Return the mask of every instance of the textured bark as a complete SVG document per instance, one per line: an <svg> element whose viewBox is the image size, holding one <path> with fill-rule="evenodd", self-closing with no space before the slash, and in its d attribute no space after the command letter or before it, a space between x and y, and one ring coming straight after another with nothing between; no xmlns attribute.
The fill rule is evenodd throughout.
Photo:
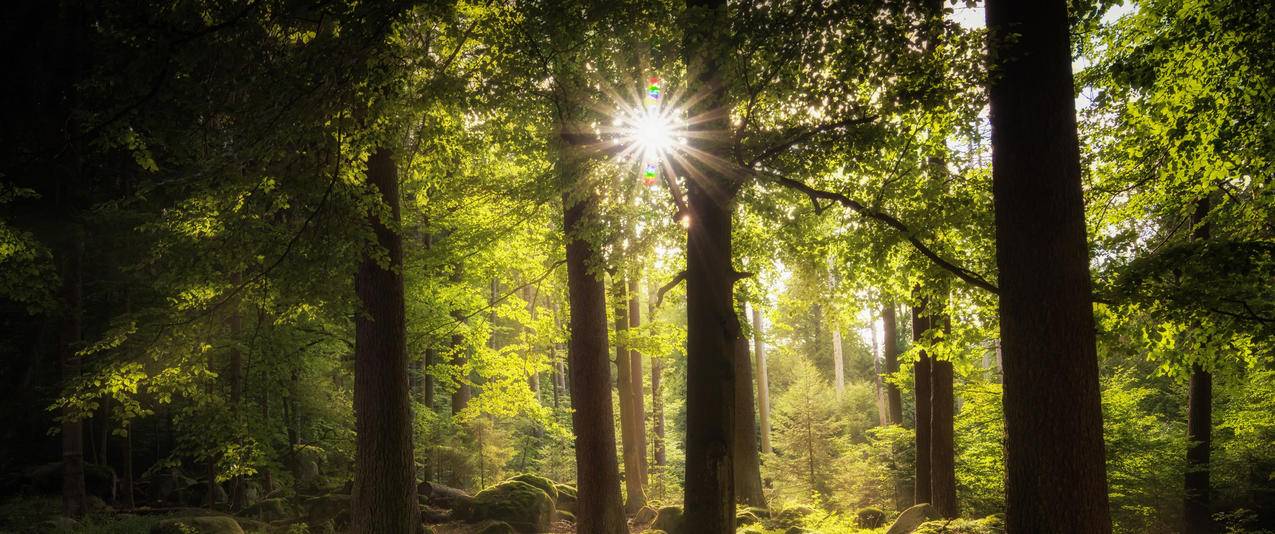
<svg viewBox="0 0 1275 534"><path fill-rule="evenodd" d="M607 353L605 294L603 283L588 268L597 261L597 251L580 235L598 201L596 194L588 193L580 201L573 201L568 193L564 193L564 227L568 233L567 252L570 339L568 345L569 384L574 411L572 415L576 452L578 500L577 507L577 531L603 534L627 533L627 527L621 504L618 467L615 450L615 436L610 389L610 363ZM569 183L574 183L576 176L569 176Z"/></svg>
<svg viewBox="0 0 1275 534"><path fill-rule="evenodd" d="M733 308L734 271L732 267L731 224L738 178L721 166L697 163L686 168L689 217L686 266L687 336L686 456L684 524L687 532L718 534L735 533L735 501L731 449L734 427L734 345L740 329ZM690 126L690 148L721 161L731 161L724 133L730 130L727 96L722 74L729 51L722 28L728 25L726 0L689 0L684 25L684 52L689 75L688 92L700 98L688 113L704 118Z"/></svg>
<svg viewBox="0 0 1275 534"><path fill-rule="evenodd" d="M625 510L628 515L636 514L645 504L645 496L642 483L640 450L638 444L637 422L633 400L635 396L640 396L641 390L634 391L634 378L631 374L630 352L624 342L616 341L616 386L621 414L621 442L623 454L624 474L624 482L626 493ZM615 290L614 323L617 341L628 334L628 307L625 291L626 286L623 278L616 278L613 286Z"/></svg>
<svg viewBox="0 0 1275 534"><path fill-rule="evenodd" d="M736 421L733 445L735 495L738 503L753 506L765 506L760 470L760 461L756 428L754 424L754 407L748 339L740 335L735 341L735 367L736 381L735 414Z"/></svg>
<svg viewBox="0 0 1275 534"><path fill-rule="evenodd" d="M1201 534L1213 531L1210 509L1210 464L1212 409L1212 374L1197 363L1191 366L1189 385L1187 424L1187 469L1184 481L1185 494L1184 505L1184 532L1188 534ZM1193 238L1201 241L1210 239L1210 229L1207 219L1211 201L1206 197L1197 202L1194 224Z"/></svg>
<svg viewBox="0 0 1275 534"><path fill-rule="evenodd" d="M931 375L931 419L930 432L931 502L943 518L956 518L959 512L957 504L954 456L954 418L953 367L951 360L932 360Z"/></svg>
<svg viewBox="0 0 1275 534"><path fill-rule="evenodd" d="M463 379L456 385L456 389L451 396L451 406L453 416L466 408L472 396L472 389L468 380ZM463 334L457 333L451 337L452 357L452 364L462 368L466 365L468 360L464 343ZM451 279L452 283L458 284L464 282L464 262L459 262L455 265ZM458 323L463 323L466 319L464 311L459 309L451 311L452 319Z"/></svg>
<svg viewBox="0 0 1275 534"><path fill-rule="evenodd" d="M755 305L752 309L752 318L757 374L757 395L760 440L762 452L766 454L773 453L770 441L768 371L763 339L762 321L759 309Z"/></svg>
<svg viewBox="0 0 1275 534"><path fill-rule="evenodd" d="M372 254L365 252L358 269L356 287L360 308L356 321L354 399L356 434L356 452L352 495L351 532L357 534L415 534L420 525L413 451L405 328L404 284L401 274L403 255L401 238L396 229L400 215L397 167L390 150L378 147L367 161L367 180L379 191L382 202L389 206L388 221L374 214L370 221L379 244L387 253L388 265L381 265Z"/></svg>
<svg viewBox="0 0 1275 534"><path fill-rule="evenodd" d="M1111 532L1089 266L1074 101L1066 1L987 0L986 15L992 42L993 73L989 90L993 163L993 196L999 284L999 311L1003 358L1006 435L1006 522L1008 533L1104 533Z"/></svg>
<svg viewBox="0 0 1275 534"><path fill-rule="evenodd" d="M648 483L648 469L646 431L646 418L643 398L645 390L644 386L642 356L640 352L635 349L629 349L629 359L631 368L630 377L633 383L631 390L635 422L636 442L638 446L638 457L640 461L640 471L641 481L644 486ZM628 279L629 298L628 303L628 323L631 328L637 328L641 323L641 313L639 297L640 291L636 273Z"/></svg>
<svg viewBox="0 0 1275 534"><path fill-rule="evenodd" d="M899 371L898 356L897 319L893 303L888 303L882 306L881 312L883 324L883 358L886 373L895 373ZM890 424L903 425L902 399L901 393L897 385L886 383L886 392L887 408Z"/></svg>
<svg viewBox="0 0 1275 534"><path fill-rule="evenodd" d="M662 397L662 387L661 382L663 370L663 358L651 358L651 389L652 401L651 405L652 431L652 461L655 466L662 466L666 464L666 454L664 438L665 432L665 426ZM655 321L656 304L655 289L648 276L646 289L648 312L648 320Z"/></svg>
<svg viewBox="0 0 1275 534"><path fill-rule="evenodd" d="M932 503L931 488L931 455L932 437L931 430L932 360L925 351L920 351L914 366L915 420L915 452L914 503ZM926 312L924 302L913 307L912 321L914 341L919 341L931 327L931 321Z"/></svg>
<svg viewBox="0 0 1275 534"><path fill-rule="evenodd" d="M75 354L82 340L82 267L83 244L77 233L77 237L73 237L62 261L62 313L58 346L58 361L64 386L72 383L80 374L80 359ZM64 408L62 415L64 419L61 425L61 445L63 466L62 495L63 514L68 517L77 518L84 516L87 511L87 502L84 472L83 443L83 423L71 408Z"/></svg>

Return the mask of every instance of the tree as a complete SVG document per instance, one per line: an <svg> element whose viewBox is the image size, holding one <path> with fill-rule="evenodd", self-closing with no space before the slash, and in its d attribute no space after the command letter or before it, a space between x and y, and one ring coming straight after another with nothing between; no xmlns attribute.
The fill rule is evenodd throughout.
<svg viewBox="0 0 1275 534"><path fill-rule="evenodd" d="M376 240L375 247L364 252L355 284L361 308L356 318L354 409L357 440L351 518L355 533L415 533L420 524L411 429L410 394L406 351L404 294L402 274L403 250L397 227L400 219L398 173L392 150L378 146L367 160L367 180L379 195L377 206L371 210L370 220Z"/></svg>
<svg viewBox="0 0 1275 534"><path fill-rule="evenodd" d="M793 384L776 400L774 417L775 427L774 437L775 453L767 462L772 468L778 486L786 497L804 500L814 493L826 498L831 496L838 468L836 462L845 446L836 399L828 395L829 385L821 376L817 368L806 359L796 361Z"/></svg>
<svg viewBox="0 0 1275 534"><path fill-rule="evenodd" d="M760 460L757 435L754 417L756 412L753 400L753 389L751 368L752 364L748 351L749 339L742 334L735 343L734 362L734 370L737 382L734 402L736 422L732 444L734 461L734 481L737 503L752 506L765 506L760 469Z"/></svg>
<svg viewBox="0 0 1275 534"><path fill-rule="evenodd" d="M643 425L636 413L635 397L640 397L642 388L634 388L635 379L640 383L641 377L632 377L633 367L630 359L632 354L625 339L629 334L629 299L626 292L627 286L624 277L616 276L613 283L614 320L616 345L616 354L615 365L617 370L616 381L620 411L621 441L624 469L624 481L626 490L625 511L631 516L647 504L643 487L642 462L638 428Z"/></svg>
<svg viewBox="0 0 1275 534"><path fill-rule="evenodd" d="M880 310L883 324L883 345L882 349L885 369L885 373L897 373L899 369L898 358L898 344L897 321L894 303L885 303ZM901 392L896 384L891 381L886 386L886 396L890 424L903 425L902 402Z"/></svg>
<svg viewBox="0 0 1275 534"><path fill-rule="evenodd" d="M1059 0L1035 3L989 0L986 9L994 72L990 84L993 182L1006 426L1006 521L1009 532L1110 532L1091 288L1075 116L1066 2Z"/></svg>
<svg viewBox="0 0 1275 534"><path fill-rule="evenodd" d="M763 341L762 326L760 311L757 307L752 306L752 322L756 359L757 398L761 447L762 454L771 454L770 429L770 409L768 375L765 346Z"/></svg>
<svg viewBox="0 0 1275 534"><path fill-rule="evenodd" d="M932 391L933 386L932 375L933 360L925 350L919 350L913 366L915 405L915 472L914 503L933 503L932 482ZM922 341L933 326L932 318L927 309L927 302L923 299L920 303L914 306L912 312L912 329L914 342Z"/></svg>

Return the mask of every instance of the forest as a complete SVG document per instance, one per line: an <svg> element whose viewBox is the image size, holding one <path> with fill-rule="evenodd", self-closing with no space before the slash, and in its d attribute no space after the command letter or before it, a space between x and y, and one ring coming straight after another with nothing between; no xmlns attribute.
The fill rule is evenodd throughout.
<svg viewBox="0 0 1275 534"><path fill-rule="evenodd" d="M0 13L6 77L0 96L0 533L405 534L1274 534L1275 517L1275 8L1262 0L455 0L13 0Z"/></svg>

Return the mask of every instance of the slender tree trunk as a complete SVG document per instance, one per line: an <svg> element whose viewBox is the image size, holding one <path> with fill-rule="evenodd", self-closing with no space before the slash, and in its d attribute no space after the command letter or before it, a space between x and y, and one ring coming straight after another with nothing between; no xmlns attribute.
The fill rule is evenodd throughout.
<svg viewBox="0 0 1275 534"><path fill-rule="evenodd" d="M569 371L578 484L577 531L601 534L627 534L628 529L622 508L615 445L615 434L610 391L610 363L608 359L604 284L590 269L598 263L597 249L584 236L594 221L594 212L599 201L597 194L591 191L581 191L581 197L575 199L572 190L563 194L570 315L570 338L568 346ZM559 165L563 183L571 187L579 185L584 173L577 155L568 153L568 147L560 147Z"/></svg>
<svg viewBox="0 0 1275 534"><path fill-rule="evenodd" d="M652 430L653 463L657 466L662 466L666 465L665 436L665 426L661 382L663 370L663 358L653 357L651 363ZM656 308L655 289L650 278L648 276L646 287L648 310L648 320L654 322L656 315Z"/></svg>
<svg viewBox="0 0 1275 534"><path fill-rule="evenodd" d="M954 414L953 365L951 360L932 359L931 374L931 440L930 453L931 475L931 500L939 514L945 518L956 518L959 512L957 504L956 492L954 444ZM949 332L946 308L936 306L935 319L943 323L945 332Z"/></svg>
<svg viewBox="0 0 1275 534"><path fill-rule="evenodd" d="M751 362L749 354L749 343L747 338L740 336L735 343L735 368L736 380L735 415L736 421L733 444L734 450L734 480L737 503L753 506L765 506L760 470L760 462L756 429L754 422L755 415L751 374Z"/></svg>
<svg viewBox="0 0 1275 534"><path fill-rule="evenodd" d="M120 501L125 509L130 510L135 508L134 487L134 477L132 443L132 427L130 423L125 423L125 434L121 440L121 451L123 471L122 478L122 495L120 495Z"/></svg>
<svg viewBox="0 0 1275 534"><path fill-rule="evenodd" d="M465 409L472 397L472 388L467 378L462 378L451 396L451 406L453 416ZM468 363L467 352L464 337L461 333L454 333L451 338L452 356L452 364L464 369ZM464 282L464 262L458 261L455 265L451 280L456 285ZM464 310L457 309L452 311L453 320L460 324L466 322L466 315Z"/></svg>
<svg viewBox="0 0 1275 534"><path fill-rule="evenodd" d="M882 306L881 312L883 324L883 358L886 373L895 373L899 371L898 355L897 319L893 302ZM902 398L898 386L892 383L886 383L886 395L890 424L903 425Z"/></svg>
<svg viewBox="0 0 1275 534"><path fill-rule="evenodd" d="M731 228L739 177L717 165L697 164L685 168L689 217L686 269L687 313L687 421L684 525L687 531L705 534L735 533L735 500L731 448L734 431L734 350L740 327L733 308L733 286L736 276L732 266ZM684 38L684 52L689 75L688 92L700 98L689 112L705 119L691 126L690 147L707 156L730 162L726 140L730 129L728 96L722 73L729 51L722 29L728 25L726 0L692 0L687 4Z"/></svg>
<svg viewBox="0 0 1275 534"><path fill-rule="evenodd" d="M843 397L845 388L845 377L844 358L840 326L834 323L832 335L834 372L834 382L836 397L839 400Z"/></svg>
<svg viewBox="0 0 1275 534"><path fill-rule="evenodd" d="M243 353L239 345L242 332L242 317L239 307L238 298L231 305L227 323L230 337L229 366L227 372L230 389L230 401L232 416L236 426L236 437L239 438L238 434L244 385ZM229 481L230 490L228 504L231 510L238 510L244 506L244 497L241 477L236 476ZM241 283L241 277L239 273L234 273L231 278L231 283L237 286Z"/></svg>
<svg viewBox="0 0 1275 534"><path fill-rule="evenodd" d="M880 360L878 359L879 349L878 337L874 323L870 327L872 347L871 357L873 366L874 386L874 398L878 412L878 425L884 426L889 424L889 415L887 410L883 385Z"/></svg>
<svg viewBox="0 0 1275 534"><path fill-rule="evenodd" d="M648 474L646 436L646 420L644 403L643 399L645 390L644 386L642 356L638 350L630 348L629 353L629 360L631 368L630 377L632 381L631 393L635 424L635 441L638 447L638 453L641 481L644 486L648 483ZM639 296L640 292L637 273L635 271L628 280L629 299L628 304L628 323L631 328L638 328L641 323L641 313Z"/></svg>
<svg viewBox="0 0 1275 534"><path fill-rule="evenodd" d="M932 437L931 426L932 418L931 407L932 385L932 358L924 351L920 351L914 366L914 379L916 430L915 435L915 472L914 503L932 503L931 484L931 457ZM912 321L914 341L920 341L931 327L931 319L927 314L924 300L913 307Z"/></svg>
<svg viewBox="0 0 1275 534"><path fill-rule="evenodd" d="M1088 253L1076 126L1067 5L1064 0L1025 1L987 0L986 13L994 63L989 90L993 161L993 185L999 285L999 311L1004 367L1004 407L1006 423L1006 521L1008 533L1106 533L1111 532Z"/></svg>
<svg viewBox="0 0 1275 534"><path fill-rule="evenodd" d="M375 150L368 160L367 179L380 192L380 200L390 207L388 221L374 214L370 219L379 245L387 251L388 264L380 264L373 254L365 252L358 269L356 287L360 308L356 321L354 405L356 432L356 448L350 532L357 534L414 534L420 527L419 504L417 500L406 348L404 288L402 276L403 256L401 237L396 229L400 215L397 167L390 150L383 147Z"/></svg>
<svg viewBox="0 0 1275 534"><path fill-rule="evenodd" d="M753 305L752 310L752 317L757 374L757 395L761 448L761 451L766 454L772 454L770 438L769 413L770 409L769 404L768 372L763 337L762 321L759 309Z"/></svg>
<svg viewBox="0 0 1275 534"><path fill-rule="evenodd" d="M83 243L78 230L73 228L74 235L62 261L62 305L61 329L58 347L58 360L64 387L68 386L76 380L80 372L80 359L76 354L82 338L82 267ZM73 408L64 408L62 414L63 419L61 426L63 474L62 487L63 515L73 518L83 517L87 511L87 501L84 470L83 443L83 423Z"/></svg>
<svg viewBox="0 0 1275 534"><path fill-rule="evenodd" d="M631 374L630 352L622 339L628 332L628 304L625 295L626 284L623 278L616 277L613 284L615 297L614 312L614 322L617 342L616 347L617 390L621 412L621 439L623 454L625 488L626 492L625 508L626 514L633 515L645 505L645 496L642 484L641 461L639 454L637 424L633 400L635 396L640 396L640 390L633 391L635 381Z"/></svg>
<svg viewBox="0 0 1275 534"><path fill-rule="evenodd" d="M1196 362L1191 367L1189 383L1187 425L1187 470L1185 475L1184 532L1188 534L1205 534L1213 531L1210 506L1210 468L1212 397L1212 374ZM1205 197L1198 201L1194 218L1195 228L1192 238L1204 242L1211 237L1207 217L1210 207L1209 199Z"/></svg>

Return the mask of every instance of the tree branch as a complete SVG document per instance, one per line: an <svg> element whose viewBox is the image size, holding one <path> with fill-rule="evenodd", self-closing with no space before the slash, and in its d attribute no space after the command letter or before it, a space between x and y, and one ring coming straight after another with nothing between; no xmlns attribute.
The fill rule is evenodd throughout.
<svg viewBox="0 0 1275 534"><path fill-rule="evenodd" d="M655 306L658 308L661 304L664 296L667 292L686 279L686 271L681 271L671 280L662 286L657 290Z"/></svg>

